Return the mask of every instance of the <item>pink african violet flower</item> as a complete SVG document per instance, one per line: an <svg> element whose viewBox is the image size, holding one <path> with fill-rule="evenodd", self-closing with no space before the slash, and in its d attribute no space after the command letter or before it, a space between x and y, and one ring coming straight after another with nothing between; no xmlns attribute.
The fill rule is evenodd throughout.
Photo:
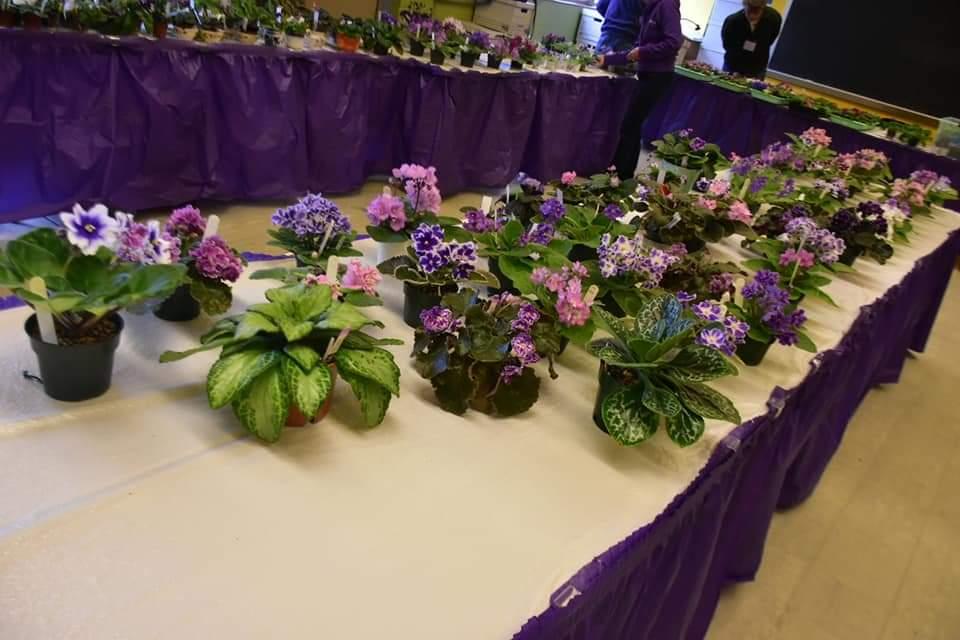
<svg viewBox="0 0 960 640"><path fill-rule="evenodd" d="M729 192L731 185L727 180L715 179L710 184L708 191L710 195L721 197L725 195Z"/></svg>
<svg viewBox="0 0 960 640"><path fill-rule="evenodd" d="M393 231L401 231L406 225L406 217L404 203L400 198L390 195L380 195L371 202L367 209L368 219L376 226L381 226L387 222Z"/></svg>
<svg viewBox="0 0 960 640"><path fill-rule="evenodd" d="M429 185L419 188L416 183L408 182L405 189L407 197L410 202L418 212L427 212L439 214L442 198L439 190L434 186Z"/></svg>
<svg viewBox="0 0 960 640"><path fill-rule="evenodd" d="M383 277L376 267L364 265L360 260L353 260L347 266L346 272L342 279L342 284L345 289L358 289L369 295L375 295L377 287Z"/></svg>
<svg viewBox="0 0 960 640"><path fill-rule="evenodd" d="M195 235L202 236L206 228L206 221L202 216L200 210L191 205L187 205L172 212L165 226L165 231L173 235L184 236Z"/></svg>
<svg viewBox="0 0 960 640"><path fill-rule="evenodd" d="M857 165L857 159L855 155L851 154L842 154L836 158L836 162L839 167L843 170L850 170Z"/></svg>
<svg viewBox="0 0 960 640"><path fill-rule="evenodd" d="M400 168L393 169L392 173L395 178L407 181L411 181L420 182L429 186L437 186L436 167L424 167L420 165L412 164L402 164Z"/></svg>
<svg viewBox="0 0 960 640"><path fill-rule="evenodd" d="M559 321L566 326L584 326L591 316L591 304L584 300L582 293L582 285L579 279L575 278L568 281L565 287L558 292L558 298L556 306Z"/></svg>
<svg viewBox="0 0 960 640"><path fill-rule="evenodd" d="M238 279L243 269L243 263L220 236L214 235L195 245L190 251L190 256L195 259L195 267L202 276L213 279L232 282Z"/></svg>
<svg viewBox="0 0 960 640"><path fill-rule="evenodd" d="M747 224L751 224L753 220L752 214L748 206L743 201L737 201L729 208L728 217L730 220L737 221Z"/></svg>
<svg viewBox="0 0 960 640"><path fill-rule="evenodd" d="M706 198L700 196L698 200L698 205L702 207L711 211L715 210L717 206L717 201L712 199Z"/></svg>
<svg viewBox="0 0 960 640"><path fill-rule="evenodd" d="M304 278L303 283L308 286L325 285L330 286L332 294L335 298L341 298L341 284L335 281L331 282L325 274L314 274L310 273Z"/></svg>
<svg viewBox="0 0 960 640"><path fill-rule="evenodd" d="M814 254L802 249L797 250L793 249L789 249L781 255L779 262L781 266L787 267L794 263L798 263L801 268L809 268L813 267L815 260Z"/></svg>
<svg viewBox="0 0 960 640"><path fill-rule="evenodd" d="M577 177L577 172L569 171L562 174L561 179L562 184L569 186L574 183Z"/></svg>
<svg viewBox="0 0 960 640"><path fill-rule="evenodd" d="M800 139L806 144L812 146L819 146L828 147L832 142L832 138L827 134L826 130L817 128L810 128L800 135Z"/></svg>

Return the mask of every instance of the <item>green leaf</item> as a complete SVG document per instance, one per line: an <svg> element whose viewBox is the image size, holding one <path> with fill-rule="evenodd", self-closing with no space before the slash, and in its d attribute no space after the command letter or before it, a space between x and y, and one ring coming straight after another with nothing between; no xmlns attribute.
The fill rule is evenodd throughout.
<svg viewBox="0 0 960 640"><path fill-rule="evenodd" d="M535 293L535 288L530 278L532 273L533 268L529 261L524 259L506 256L502 256L497 261L500 270L506 277L509 282L499 283L504 287L512 285L524 295Z"/></svg>
<svg viewBox="0 0 960 640"><path fill-rule="evenodd" d="M227 336L216 339L206 343L199 347L180 352L166 351L160 355L159 362L166 363L178 361L198 353L212 350L237 342L232 336Z"/></svg>
<svg viewBox="0 0 960 640"><path fill-rule="evenodd" d="M834 264L830 265L830 270L836 273L856 273L857 271L852 267L845 264L839 262L835 262Z"/></svg>
<svg viewBox="0 0 960 640"><path fill-rule="evenodd" d="M633 336L632 323L627 319L621 319L614 316L606 310L599 307L594 307L593 312L594 320L599 328L605 331L618 340L622 345L626 345Z"/></svg>
<svg viewBox="0 0 960 640"><path fill-rule="evenodd" d="M720 352L698 345L692 345L684 348L665 370L670 377L681 382L704 382L731 375L737 375L737 370Z"/></svg>
<svg viewBox="0 0 960 640"><path fill-rule="evenodd" d="M603 422L610 436L625 446L634 446L641 443L654 435L659 425L660 417L650 411L643 405L640 394L634 389L624 387L613 392L604 399L601 409Z"/></svg>
<svg viewBox="0 0 960 640"><path fill-rule="evenodd" d="M458 415L462 415L468 410L469 400L473 392L473 388L466 368L462 366L448 367L444 372L430 379L438 401L443 410Z"/></svg>
<svg viewBox="0 0 960 640"><path fill-rule="evenodd" d="M129 294L128 298L122 304L126 306L153 299L163 299L170 296L179 285L183 283L186 276L186 266L181 264L158 264L142 266L133 271L127 283Z"/></svg>
<svg viewBox="0 0 960 640"><path fill-rule="evenodd" d="M828 294L817 288L812 288L808 289L804 287L797 287L798 290L813 298L819 299L835 307L838 306Z"/></svg>
<svg viewBox="0 0 960 640"><path fill-rule="evenodd" d="M257 374L232 403L235 414L241 423L252 433L264 441L273 442L278 440L287 417L290 405L290 395L283 381L280 368L274 366ZM280 357L274 352L274 356Z"/></svg>
<svg viewBox="0 0 960 640"><path fill-rule="evenodd" d="M367 426L372 427L379 425L383 420L388 409L391 398L390 391L377 383L367 378L356 376L341 370L341 377L347 381L360 404L363 417Z"/></svg>
<svg viewBox="0 0 960 640"><path fill-rule="evenodd" d="M707 385L699 383L688 383L678 386L678 393L683 403L691 412L704 418L723 420L738 425L741 421L740 415L733 403L725 396Z"/></svg>
<svg viewBox="0 0 960 640"><path fill-rule="evenodd" d="M742 263L745 267L753 271L757 271L762 270L769 268L771 263L766 260L760 259L749 259Z"/></svg>
<svg viewBox="0 0 960 640"><path fill-rule="evenodd" d="M71 259L66 268L65 277L70 287L75 291L88 293L101 291L110 288L112 277L109 265L95 256L79 256Z"/></svg>
<svg viewBox="0 0 960 640"><path fill-rule="evenodd" d="M592 338L596 330L595 323L591 320L584 325L579 327L573 327L561 326L560 331L561 335L567 338L574 344L581 346L586 345Z"/></svg>
<svg viewBox="0 0 960 640"><path fill-rule="evenodd" d="M230 404L237 395L260 374L277 365L281 355L276 351L259 348L240 351L219 359L210 369L207 380L207 391L210 408L217 409Z"/></svg>
<svg viewBox="0 0 960 640"><path fill-rule="evenodd" d="M620 343L614 340L608 339L599 339L590 343L587 348L591 354L600 359L610 363L620 363L632 361L632 356L628 350Z"/></svg>
<svg viewBox="0 0 960 640"><path fill-rule="evenodd" d="M297 296L294 302L295 312L299 320L312 320L317 318L329 309L332 303L332 291L330 287L326 286L307 286L301 294Z"/></svg>
<svg viewBox="0 0 960 640"><path fill-rule="evenodd" d="M690 341L695 330L693 329L688 329L661 342L650 349L646 353L644 358L648 361L653 362L668 354L682 345Z"/></svg>
<svg viewBox="0 0 960 640"><path fill-rule="evenodd" d="M281 371L292 400L305 416L311 419L317 415L321 406L331 391L333 380L329 368L325 365L310 369L306 373L293 358L283 358Z"/></svg>
<svg viewBox="0 0 960 640"><path fill-rule="evenodd" d="M53 229L43 228L32 231L9 242L7 246L7 256L11 264L23 277L24 281L32 277L37 276L45 278L49 276L63 276L70 253L67 241L59 236Z"/></svg>
<svg viewBox="0 0 960 640"><path fill-rule="evenodd" d="M274 267L276 268L261 269L254 272L249 275L251 280L271 280L286 281L289 275L296 271L283 267Z"/></svg>
<svg viewBox="0 0 960 640"><path fill-rule="evenodd" d="M235 338L239 340L245 340L251 338L259 332L270 333L276 333L280 331L276 324L267 317L255 311L247 311L241 318L235 329Z"/></svg>
<svg viewBox="0 0 960 640"><path fill-rule="evenodd" d="M395 232L391 230L373 226L367 226L366 229L368 235L377 242L388 243L396 243L405 242L409 239L402 233Z"/></svg>
<svg viewBox="0 0 960 640"><path fill-rule="evenodd" d="M284 348L284 352L303 369L304 372L308 372L314 369L321 360L321 355L314 348L302 343L287 344Z"/></svg>
<svg viewBox="0 0 960 640"><path fill-rule="evenodd" d="M659 415L667 417L674 417L680 412L681 408L680 403L675 394L666 389L660 388L652 384L647 384L643 391L642 400L643 405L649 410Z"/></svg>
<svg viewBox="0 0 960 640"><path fill-rule="evenodd" d="M379 348L368 350L354 350L342 348L336 352L335 357L339 370L344 373L374 381L395 395L399 395L399 384L400 370L390 352Z"/></svg>
<svg viewBox="0 0 960 640"><path fill-rule="evenodd" d="M382 324L366 317L361 311L349 304L334 302L331 309L326 316L319 321L315 326L319 329L328 329L341 330L347 328L354 330L361 329L367 325L382 326Z"/></svg>
<svg viewBox="0 0 960 640"><path fill-rule="evenodd" d="M501 229L500 234L503 239L506 246L511 247L516 246L524 231L523 225L518 220L511 220Z"/></svg>
<svg viewBox="0 0 960 640"><path fill-rule="evenodd" d="M190 289L190 294L199 303L204 312L210 316L221 315L229 311L232 304L232 294L230 286L222 282L205 278L196 278L191 280Z"/></svg>
<svg viewBox="0 0 960 640"><path fill-rule="evenodd" d="M815 344L807 334L798 331L796 333L798 341L796 345L799 349L816 354L818 350Z"/></svg>
<svg viewBox="0 0 960 640"><path fill-rule="evenodd" d="M346 291L343 296L343 302L356 307L364 307L383 306L383 300L377 296L366 294L361 291Z"/></svg>
<svg viewBox="0 0 960 640"><path fill-rule="evenodd" d="M674 442L682 447L686 447L691 445L698 441L702 436L705 430L704 419L683 409L678 415L667 420L667 432L669 436Z"/></svg>
<svg viewBox="0 0 960 640"><path fill-rule="evenodd" d="M278 319L277 323L285 338L289 342L295 342L309 336L315 326L309 320L299 321L285 317Z"/></svg>
<svg viewBox="0 0 960 640"><path fill-rule="evenodd" d="M500 383L497 387L495 393L489 398L498 417L512 417L523 413L530 409L537 401L539 396L540 381L532 368L526 367L520 376L516 377L508 384Z"/></svg>
<svg viewBox="0 0 960 640"><path fill-rule="evenodd" d="M660 322L664 316L664 311L668 298L664 296L656 296L644 302L636 314L634 335L649 342L655 343L659 343L664 326Z"/></svg>

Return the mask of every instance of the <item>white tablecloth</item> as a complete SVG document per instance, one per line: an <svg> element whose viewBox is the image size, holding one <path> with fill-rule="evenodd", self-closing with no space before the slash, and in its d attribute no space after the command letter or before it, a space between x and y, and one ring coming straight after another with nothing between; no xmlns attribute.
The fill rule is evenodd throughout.
<svg viewBox="0 0 960 640"><path fill-rule="evenodd" d="M315 427L286 430L280 442L269 447L245 435L228 410L209 411L201 385L213 354L162 366L155 361L161 351L189 346L210 321L175 326L146 317L128 317L111 391L96 401L74 405L49 400L37 385L20 378L20 370L37 368L21 328L28 311L18 308L0 313L2 384L0 400L0 638L347 638L486 639L510 637L526 620L547 607L550 594L585 563L654 518L692 481L712 450L734 426L712 421L702 442L680 450L662 434L638 448L621 448L591 423L598 362L574 347L562 356L557 382L544 377L540 402L524 417L498 421L474 412L461 419L436 407L430 386L406 365L409 345L395 350L402 368L401 397L394 400L383 426L370 431L346 426L361 424L353 396L341 384L331 416ZM918 220L915 239L883 267L861 259L858 274L836 279L826 290L842 305L838 310L815 301L809 303L810 335L823 350L835 346L865 304L872 303L960 225L958 215L939 211L935 218ZM773 386L792 388L805 377L811 355L775 345L763 364L715 385L735 400L745 420L761 414ZM388 282L385 307L372 312L387 324L385 335L412 339L399 316L400 288ZM243 280L236 289L237 306L258 302L268 283ZM744 255L732 240L716 250L719 257Z"/></svg>

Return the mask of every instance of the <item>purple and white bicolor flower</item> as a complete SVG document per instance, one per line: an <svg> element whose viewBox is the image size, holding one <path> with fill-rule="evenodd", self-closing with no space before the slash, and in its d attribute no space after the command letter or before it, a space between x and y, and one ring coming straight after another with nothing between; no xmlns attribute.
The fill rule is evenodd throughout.
<svg viewBox="0 0 960 640"><path fill-rule="evenodd" d="M66 229L68 241L79 249L85 255L93 255L102 247L113 248L120 230L120 225L114 218L110 216L107 207L101 204L95 205L88 210L83 209L79 204L75 204L72 213L62 212L60 218Z"/></svg>

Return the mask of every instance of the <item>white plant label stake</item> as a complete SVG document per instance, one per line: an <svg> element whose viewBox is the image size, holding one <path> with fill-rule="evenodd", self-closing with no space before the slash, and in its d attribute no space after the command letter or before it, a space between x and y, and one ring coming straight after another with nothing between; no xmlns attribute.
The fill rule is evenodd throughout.
<svg viewBox="0 0 960 640"><path fill-rule="evenodd" d="M206 240L213 236L217 234L220 220L218 216L212 215L208 217L207 222L203 236L203 240Z"/></svg>
<svg viewBox="0 0 960 640"><path fill-rule="evenodd" d="M481 202L481 210L485 215L489 214L493 203L492 197L488 196L483 196Z"/></svg>
<svg viewBox="0 0 960 640"><path fill-rule="evenodd" d="M40 336L42 341L49 344L58 344L58 339L56 333L52 314L48 311L35 308ZM48 294L45 282L41 277L33 277L27 283L27 287L32 293L45 299L48 297Z"/></svg>
<svg viewBox="0 0 960 640"><path fill-rule="evenodd" d="M562 205L564 202L564 198L562 189L557 189L556 192L556 197Z"/></svg>
<svg viewBox="0 0 960 640"><path fill-rule="evenodd" d="M507 184L506 187L505 197L506 199L506 203L510 203L510 198L511 188L510 184Z"/></svg>

